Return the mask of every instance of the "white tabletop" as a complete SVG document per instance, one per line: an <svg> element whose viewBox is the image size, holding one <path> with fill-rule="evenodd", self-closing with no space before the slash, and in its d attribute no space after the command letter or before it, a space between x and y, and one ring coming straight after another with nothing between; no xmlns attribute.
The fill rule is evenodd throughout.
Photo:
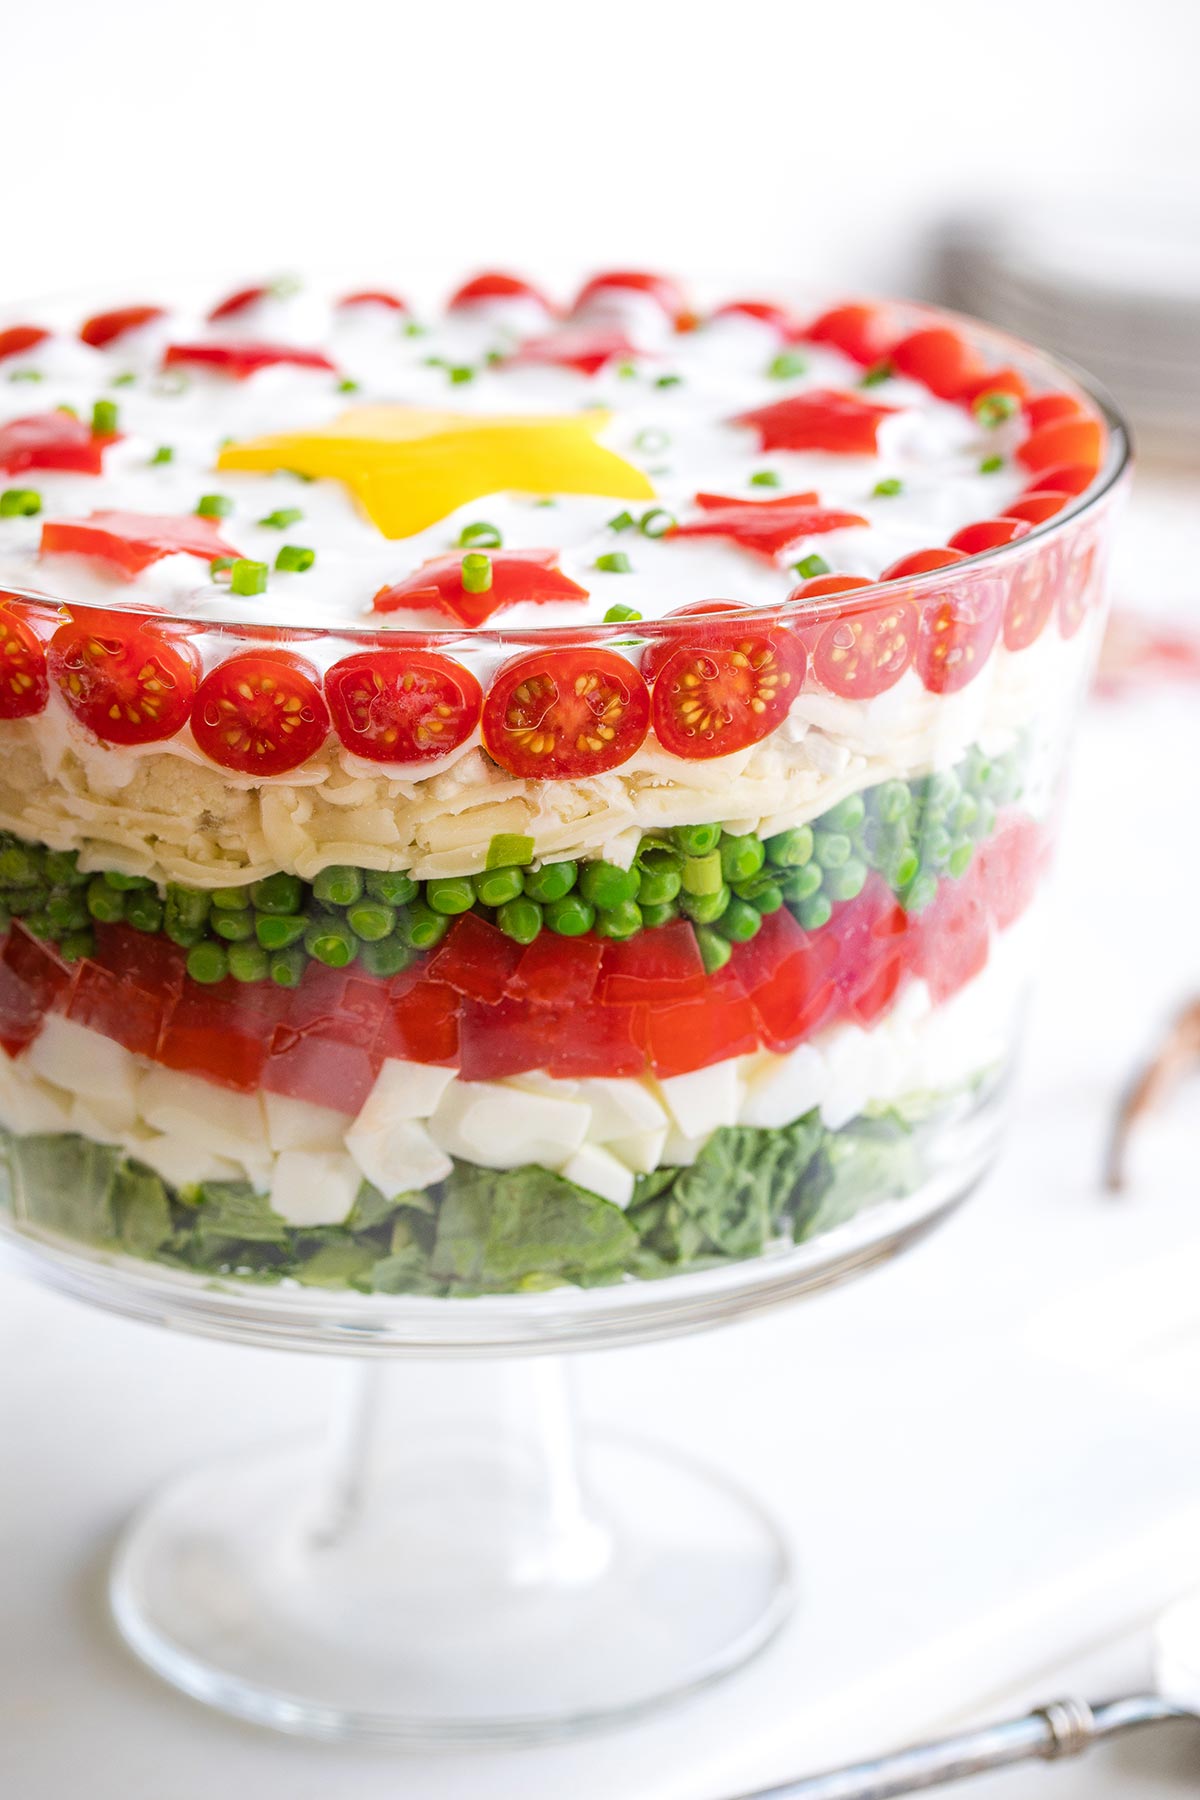
<svg viewBox="0 0 1200 1800"><path fill-rule="evenodd" d="M1104 1117L1137 1052L1176 1001L1200 988L1200 845L1194 794L1200 755L1200 709L1194 689L1093 706L1087 721L1058 883L1056 932L1031 1036L1015 1131L1003 1164L972 1203L913 1255L853 1286L754 1323L688 1341L589 1359L584 1376L589 1413L660 1434L736 1471L788 1526L802 1568L802 1603L780 1641L752 1667L701 1699L587 1743L500 1756L407 1758L278 1740L205 1713L145 1675L115 1642L103 1600L104 1561L120 1521L157 1479L207 1454L317 1419L340 1374L319 1362L195 1341L108 1318L0 1273L0 1791L16 1800L208 1800L222 1789L264 1800L394 1800L398 1793L436 1800L707 1800L1086 1683L1094 1693L1146 1681L1144 1626L1169 1595L1200 1582L1200 1306L1200 1204L1194 1090L1138 1144L1135 1194L1114 1203L1098 1187ZM1200 1756L1200 1742L1172 1729L1077 1766L993 1778L980 1793L1174 1796ZM1148 491L1122 557L1122 597L1181 602L1200 559L1185 486Z"/></svg>

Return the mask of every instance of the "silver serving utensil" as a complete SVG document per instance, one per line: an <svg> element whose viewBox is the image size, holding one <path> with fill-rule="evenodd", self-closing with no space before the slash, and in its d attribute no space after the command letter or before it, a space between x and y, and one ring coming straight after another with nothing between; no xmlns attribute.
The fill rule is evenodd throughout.
<svg viewBox="0 0 1200 1800"><path fill-rule="evenodd" d="M927 1790L971 1776L1032 1760L1049 1760L1076 1755L1095 1745L1138 1729L1174 1720L1200 1720L1200 1593L1170 1609L1159 1621L1154 1637L1157 1690L1092 1704L1076 1697L1059 1700L1015 1718L966 1731L864 1762L744 1794L737 1800L879 1800Z"/></svg>

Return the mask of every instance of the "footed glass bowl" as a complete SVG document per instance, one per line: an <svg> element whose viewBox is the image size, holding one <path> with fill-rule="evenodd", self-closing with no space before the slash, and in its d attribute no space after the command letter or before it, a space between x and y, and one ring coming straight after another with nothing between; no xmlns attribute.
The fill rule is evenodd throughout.
<svg viewBox="0 0 1200 1800"><path fill-rule="evenodd" d="M992 1160L1035 942L1069 739L1103 626L1105 558L1127 441L1107 402L1025 346L929 312L838 306L806 321L756 301L692 312L662 278L615 273L587 285L565 321L533 290L498 275L467 284L428 329L391 293L345 295L334 308L264 286L227 297L197 323L149 306L0 328L0 357L25 399L1 406L0 683L0 1230L40 1278L112 1310L237 1341L349 1355L502 1360L361 1377L331 1462L275 1449L176 1486L133 1527L114 1574L118 1620L139 1653L199 1697L281 1728L426 1742L540 1736L627 1714L733 1667L783 1617L787 1557L750 1500L645 1446L575 1446L563 1372L502 1359L642 1342L732 1318L848 1276L911 1242L967 1193Z"/></svg>

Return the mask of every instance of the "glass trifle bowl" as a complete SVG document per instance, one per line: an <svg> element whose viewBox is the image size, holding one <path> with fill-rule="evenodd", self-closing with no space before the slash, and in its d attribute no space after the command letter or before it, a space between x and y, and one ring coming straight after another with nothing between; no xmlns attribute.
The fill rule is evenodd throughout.
<svg viewBox="0 0 1200 1800"><path fill-rule="evenodd" d="M697 312L666 279L621 271L593 279L566 313L513 277L485 275L419 317L395 294L254 286L205 308L58 306L0 334L0 756L0 1112L7 1169L4 1235L46 1280L115 1309L245 1341L354 1354L481 1357L602 1347L695 1328L797 1294L890 1254L963 1198L994 1156L1071 729L1102 627L1105 550L1127 442L1107 403L1064 369L1005 337L925 309L728 302ZM408 1738L524 1736L626 1713L737 1663L781 1618L785 1560L769 1524L725 1486L627 1445L576 1463L560 1386L474 1360L470 1380L425 1368L402 1395L434 1434L413 1486L415 1427L360 1393L333 1472L275 1449L174 1490L135 1526L116 1568L117 1616L136 1647L174 1680L220 1705L290 1728ZM685 1515L702 1522L687 1602L647 1576ZM230 1594L253 1626L230 1645Z"/></svg>

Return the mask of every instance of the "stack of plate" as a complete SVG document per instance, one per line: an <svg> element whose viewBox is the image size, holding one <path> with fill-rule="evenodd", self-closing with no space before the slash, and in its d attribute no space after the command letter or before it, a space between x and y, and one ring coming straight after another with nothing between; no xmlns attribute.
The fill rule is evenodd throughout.
<svg viewBox="0 0 1200 1800"><path fill-rule="evenodd" d="M948 303L991 320L1074 361L1107 385L1133 422L1143 446L1200 462L1200 210L1194 200L1150 197L1037 202L955 220L944 231L941 244L941 287Z"/></svg>

